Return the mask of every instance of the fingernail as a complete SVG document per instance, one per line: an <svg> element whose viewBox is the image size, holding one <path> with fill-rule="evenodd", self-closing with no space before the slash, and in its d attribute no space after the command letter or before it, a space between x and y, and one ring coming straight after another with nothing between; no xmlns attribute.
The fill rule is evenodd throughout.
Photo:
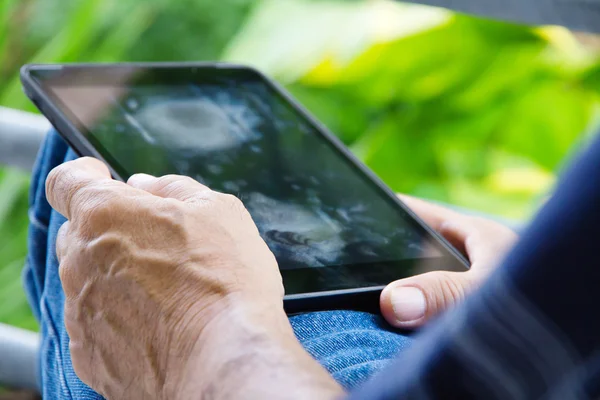
<svg viewBox="0 0 600 400"><path fill-rule="evenodd" d="M391 297L392 308L397 319L401 322L409 322L424 318L426 311L426 300L424 294L420 289L413 287L401 287L393 290Z"/></svg>
<svg viewBox="0 0 600 400"><path fill-rule="evenodd" d="M154 176L142 173L138 173L138 174L133 175L128 179L127 183L133 186L137 185L135 184L140 184L156 179Z"/></svg>

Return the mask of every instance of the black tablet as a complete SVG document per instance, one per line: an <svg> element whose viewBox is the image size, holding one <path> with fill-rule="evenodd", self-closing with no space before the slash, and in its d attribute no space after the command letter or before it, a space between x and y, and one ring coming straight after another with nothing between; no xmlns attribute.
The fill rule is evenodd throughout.
<svg viewBox="0 0 600 400"><path fill-rule="evenodd" d="M219 64L161 64L29 65L22 68L22 79L26 93L78 154L96 157L107 163L116 179L125 180L133 174L142 172L158 176L169 174L188 175L215 190L237 195L249 210L262 236L278 260L286 292L285 304L289 311L335 308L377 309L379 292L387 284L395 280L434 270L466 271L469 263L444 240L421 221L372 173L349 152L337 138L330 133L280 87L262 74L248 67Z"/></svg>

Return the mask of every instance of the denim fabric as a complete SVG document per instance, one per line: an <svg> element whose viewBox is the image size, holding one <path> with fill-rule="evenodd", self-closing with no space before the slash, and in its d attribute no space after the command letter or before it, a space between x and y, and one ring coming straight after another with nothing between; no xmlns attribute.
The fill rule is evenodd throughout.
<svg viewBox="0 0 600 400"><path fill-rule="evenodd" d="M58 229L65 221L64 217L52 210L45 197L45 179L51 169L65 161L76 158L75 154L55 132L50 132L39 154L33 177L30 196L30 230L28 247L29 253L24 274L25 287L34 313L40 322L42 338L40 358L40 383L44 399L99 399L99 395L79 380L73 369L69 352L69 339L64 326L64 295L60 283L54 243ZM359 312L343 311L324 312L303 314L291 317L290 321L298 338L310 354L332 373L336 380L347 388L355 387L388 363L398 351L408 346L412 339L394 331L378 316Z"/></svg>
<svg viewBox="0 0 600 400"><path fill-rule="evenodd" d="M290 321L297 337L307 351L325 367L339 383L348 389L354 388L388 364L390 360L401 350L409 346L411 341L410 337L393 332L380 316L360 312L342 311L327 311L329 312L312 313L291 317Z"/></svg>

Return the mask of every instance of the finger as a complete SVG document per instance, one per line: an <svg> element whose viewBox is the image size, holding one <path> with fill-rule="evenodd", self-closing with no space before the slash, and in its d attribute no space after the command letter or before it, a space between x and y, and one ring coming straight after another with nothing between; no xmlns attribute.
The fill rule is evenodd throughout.
<svg viewBox="0 0 600 400"><path fill-rule="evenodd" d="M69 232L70 224L67 220L59 229L57 233L56 240L56 255L59 262L63 259L67 252L67 245L69 241L68 236L69 238Z"/></svg>
<svg viewBox="0 0 600 400"><path fill-rule="evenodd" d="M195 200L206 197L206 195L213 192L208 187L189 177L176 175L169 175L157 178L146 174L135 174L129 178L127 183L132 187L146 191L154 195L166 198L171 198L183 201Z"/></svg>
<svg viewBox="0 0 600 400"><path fill-rule="evenodd" d="M391 325L400 328L416 328L421 326L429 320L463 299L481 280L478 274L471 271L467 272L460 272L436 271L391 283L383 291L380 298L380 308L383 316Z"/></svg>
<svg viewBox="0 0 600 400"><path fill-rule="evenodd" d="M471 217L468 222L469 226L464 227L469 232L465 240L465 246L468 257L472 264L472 269L478 270L483 269L492 270L502 258L518 240L517 234L507 227L499 223L478 217Z"/></svg>
<svg viewBox="0 0 600 400"><path fill-rule="evenodd" d="M46 180L46 194L48 201L53 208L68 219L70 220L74 214L86 199L83 195L86 189L95 184L102 182L114 182L116 185L118 182L112 181L110 173L107 167L101 161L86 157L65 163L53 169L48 176Z"/></svg>
<svg viewBox="0 0 600 400"><path fill-rule="evenodd" d="M473 219L467 216L461 216L458 218L451 218L439 222L435 229L439 234L443 237L456 249L468 258L472 264L476 262L476 258L474 253L479 253L477 246L472 246L472 237L478 235L478 228Z"/></svg>
<svg viewBox="0 0 600 400"><path fill-rule="evenodd" d="M440 227L445 221L452 220L461 219L465 217L464 215L449 209L426 201L402 194L398 194L398 196L405 205L427 224L438 232Z"/></svg>
<svg viewBox="0 0 600 400"><path fill-rule="evenodd" d="M398 197L420 218L433 229L439 233L459 251L466 255L467 251L465 247L466 239L469 235L473 233L474 227L470 217L444 207L440 206L409 196L399 194Z"/></svg>
<svg viewBox="0 0 600 400"><path fill-rule="evenodd" d="M468 257L472 264L496 258L501 251L503 245L506 241L513 242L517 236L508 228L496 222L463 214L419 199L403 195L398 195L405 204L425 222L440 234L458 250Z"/></svg>

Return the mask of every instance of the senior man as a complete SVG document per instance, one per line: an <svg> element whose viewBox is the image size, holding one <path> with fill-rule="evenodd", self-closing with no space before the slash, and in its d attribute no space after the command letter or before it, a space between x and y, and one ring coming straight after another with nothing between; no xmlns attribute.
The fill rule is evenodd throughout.
<svg viewBox="0 0 600 400"><path fill-rule="evenodd" d="M342 398L348 390L351 398L541 398L576 399L597 396L597 352L600 348L600 325L588 319L600 300L596 243L600 233L600 184L587 178L600 175L600 140L594 144L563 180L559 190L504 264L490 277L482 288L420 335L395 363L389 363L395 353L407 347L409 339L373 315L350 311L310 313L288 319L283 310L281 278L275 260L241 202L234 197L215 192L190 178L176 176L156 177L135 174L127 183L113 181L105 165L91 158L77 159L55 133L49 135L37 166L32 193L30 257L26 276L32 304L42 323L42 385L45 398L177 399L198 398ZM382 294L382 314L395 326L419 326L479 283L515 236L504 227L407 198L407 204L467 254L474 266L469 272L453 274L438 272L392 283ZM392 302L394 292L408 288L425 294L425 302ZM360 387L364 380L382 368L381 376Z"/></svg>
<svg viewBox="0 0 600 400"><path fill-rule="evenodd" d="M54 131L47 138L37 165L32 192L30 256L26 276L32 304L42 323L42 384L45 397L99 397L88 385L109 398L182 398L171 391L180 390L195 396L208 390L204 387L181 389L172 379L213 386L209 392L246 390L248 384L274 395L304 382L309 393L323 387L335 392L342 389L302 347L318 360L344 388L352 389L385 365L411 341L407 335L395 331L378 316L349 311L336 311L295 316L288 321L282 306L283 290L277 264L242 204L234 197L217 193L189 178L173 176L158 178L135 174L127 184L111 180L107 168L97 160L77 158ZM382 301L382 311L393 326L417 327L459 298L466 289L481 280L496 258L515 238L508 229L494 223L465 216L417 200L405 198L418 213L454 243L467 252L474 267L466 274L433 273L391 284ZM409 292L422 291L425 301L391 300L401 287L409 288ZM280 386L265 385L265 381L280 382ZM263 380L253 376L262 370Z"/></svg>
<svg viewBox="0 0 600 400"><path fill-rule="evenodd" d="M410 328L420 327L485 280L515 235L493 222L465 216L407 197L406 203L468 256L474 267L469 272L457 274L438 272L392 283L381 295L381 316L349 311L310 313L286 318L282 304L283 290L277 264L242 204L235 198L215 192L189 178L134 175L127 184L111 180L107 168L96 160L77 158L55 133L50 133L40 155L32 183L30 252L25 275L30 301L42 327L41 375L44 398L113 399L272 398L430 399L515 398L582 399L599 397L600 326L592 317L600 298L596 243L600 233L600 184L589 177L599 176L600 138L564 176L557 192L501 267L465 302L428 327L415 340L391 327ZM581 9L565 2L544 1L539 8L520 3L471 2L464 0L450 5L494 16L521 16L530 23L561 22L580 28L597 28L598 2L588 0ZM383 369L379 376L364 384L365 379ZM399 361L389 362L400 351Z"/></svg>

